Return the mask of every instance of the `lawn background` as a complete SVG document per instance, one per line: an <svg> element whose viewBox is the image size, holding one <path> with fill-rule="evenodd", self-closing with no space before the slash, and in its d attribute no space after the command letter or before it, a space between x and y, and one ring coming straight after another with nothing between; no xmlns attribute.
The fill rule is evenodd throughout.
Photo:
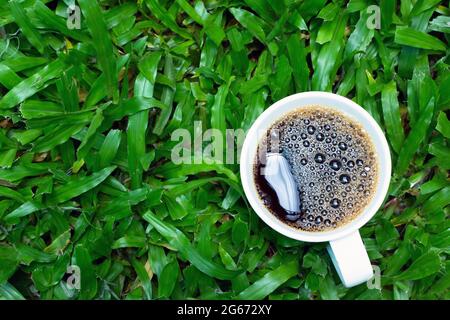
<svg viewBox="0 0 450 320"><path fill-rule="evenodd" d="M141 0L135 1L79 0L81 29L67 28L67 7L75 1L13 0L0 2L0 240L0 298L5 299L264 299L449 299L450 273L450 240L449 219L450 187L447 171L450 167L450 124L447 116L450 105L449 2L432 0L334 1L256 0L234 1ZM194 121L201 121L203 129L249 128L258 115L272 103L292 93L312 90L330 91L346 96L365 107L384 129L391 148L394 169L388 199L373 219L360 231L372 262L381 273L381 288L370 288L365 284L346 290L340 282L323 244L308 244L291 240L269 229L247 205L242 195L237 164L174 165L170 162L171 150L177 143L169 138L175 128L186 128L194 135ZM80 290L68 287L80 273ZM76 26L77 9L68 18Z"/></svg>

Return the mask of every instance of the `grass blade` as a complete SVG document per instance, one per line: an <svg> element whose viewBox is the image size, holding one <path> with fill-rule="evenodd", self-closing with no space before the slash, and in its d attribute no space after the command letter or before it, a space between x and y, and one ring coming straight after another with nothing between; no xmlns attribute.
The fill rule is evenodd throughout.
<svg viewBox="0 0 450 320"><path fill-rule="evenodd" d="M49 85L49 81L57 77L65 70L65 63L61 59L57 59L51 63L32 75L32 76L22 81L13 88L5 95L1 98L0 103L0 113L2 109L9 109L14 107L28 98L47 87Z"/></svg>
<svg viewBox="0 0 450 320"><path fill-rule="evenodd" d="M383 111L383 115L387 133L392 147L395 152L399 153L404 140L404 133L401 121L398 99L397 98L397 89L395 84L392 80L389 84L385 85L382 91L382 99L381 97Z"/></svg>
<svg viewBox="0 0 450 320"><path fill-rule="evenodd" d="M405 172L409 166L414 154L419 150L420 145L424 140L430 124L434 116L435 103L435 99L432 98L426 107L422 112L421 116L405 140L401 147L399 154L395 171L398 176L402 176Z"/></svg>
<svg viewBox="0 0 450 320"><path fill-rule="evenodd" d="M25 11L20 3L16 0L10 0L9 3L14 20L19 26L24 34L32 45L42 54L44 53L44 46L45 42L41 35L35 28L27 16Z"/></svg>
<svg viewBox="0 0 450 320"><path fill-rule="evenodd" d="M9 222L15 219L23 217L33 213L43 208L43 207L40 203L31 201L28 201L23 204L19 207L10 213L6 216L4 218L5 221Z"/></svg>
<svg viewBox="0 0 450 320"><path fill-rule="evenodd" d="M214 103L211 108L211 127L220 131L225 138L226 125L225 112L225 104L228 92L229 86L228 84L223 84L225 85L220 86L216 95L214 99Z"/></svg>
<svg viewBox="0 0 450 320"><path fill-rule="evenodd" d="M440 112L438 117L436 129L442 134L445 138L450 139L450 122L444 112Z"/></svg>
<svg viewBox="0 0 450 320"><path fill-rule="evenodd" d="M27 201L25 197L23 195L16 191L10 188L4 186L0 186L0 194L2 197L9 198L22 203Z"/></svg>
<svg viewBox="0 0 450 320"><path fill-rule="evenodd" d="M97 292L97 281L94 269L92 263L92 259L88 250L84 245L76 245L73 256L73 264L79 267L81 276L79 280L80 282L80 290L79 299L90 299L94 298Z"/></svg>
<svg viewBox="0 0 450 320"><path fill-rule="evenodd" d="M315 71L313 75L311 84L312 90L325 91L331 90L332 80L332 74L334 66L327 62L332 61L336 61L340 60L341 44L339 41L334 41L325 44L321 49L315 66Z"/></svg>
<svg viewBox="0 0 450 320"><path fill-rule="evenodd" d="M172 19L172 17L167 11L158 1L159 0L145 0L145 3L153 15L172 31L187 39L191 39L191 34L186 31L178 26L176 22Z"/></svg>
<svg viewBox="0 0 450 320"><path fill-rule="evenodd" d="M290 261L290 262L283 264L276 269L267 273L260 279L255 282L250 286L240 293L236 298L242 300L256 300L263 299L274 291L280 286L298 273L298 261Z"/></svg>
<svg viewBox="0 0 450 320"><path fill-rule="evenodd" d="M203 25L203 19L195 10L189 3L188 1L184 0L176 0L177 3L195 22L201 25Z"/></svg>
<svg viewBox="0 0 450 320"><path fill-rule="evenodd" d="M114 98L114 102L118 100L118 86L117 64L113 46L110 35L107 28L104 16L98 4L97 0L79 0L80 7L86 19L86 23L91 34L93 43L94 43L97 54L97 58L101 68L105 76L109 95Z"/></svg>
<svg viewBox="0 0 450 320"><path fill-rule="evenodd" d="M178 262L175 260L165 265L159 277L158 286L158 297L163 298L169 298L177 284L178 279L179 275L179 267Z"/></svg>
<svg viewBox="0 0 450 320"><path fill-rule="evenodd" d="M308 87L309 77L310 70L307 64L306 55L306 50L304 40L301 40L296 34L291 35L287 43L287 48L289 56L290 65L291 65L296 88L296 91L299 92L307 91Z"/></svg>
<svg viewBox="0 0 450 320"><path fill-rule="evenodd" d="M234 8L230 8L229 10L239 23L243 25L246 29L260 41L264 43L266 39L266 35L261 25L263 25L259 18L248 11L241 9Z"/></svg>
<svg viewBox="0 0 450 320"><path fill-rule="evenodd" d="M33 8L34 14L39 20L42 23L48 28L57 31L66 36L79 41L88 41L89 37L81 30L72 30L68 29L66 20L63 18L58 16L43 3L37 0Z"/></svg>
<svg viewBox="0 0 450 320"><path fill-rule="evenodd" d="M10 90L22 81L22 78L17 75L12 69L3 63L1 64L0 65L0 84L4 86L6 88Z"/></svg>
<svg viewBox="0 0 450 320"><path fill-rule="evenodd" d="M147 300L151 300L152 298L152 286L151 279L149 275L147 270L145 268L137 259L133 258L131 262L141 283L145 293L145 296Z"/></svg>
<svg viewBox="0 0 450 320"><path fill-rule="evenodd" d="M167 86L165 86L161 97L161 102L168 108L163 109L157 119L153 131L154 134L161 135L164 129L168 122L172 111L172 106L174 95L174 90ZM166 56L165 61L164 74L171 82L175 80L175 71L172 57L170 54Z"/></svg>
<svg viewBox="0 0 450 320"><path fill-rule="evenodd" d="M131 184L132 188L140 188L142 183L144 169L142 164L146 151L146 140L149 112L148 110L143 110L129 117L127 132L128 151L129 155L128 162L131 179ZM137 78L135 82L135 96L141 96L147 98L152 98L158 69L158 65L161 57L161 52L154 52L141 61L139 68L142 73Z"/></svg>
<svg viewBox="0 0 450 320"><path fill-rule="evenodd" d="M450 186L446 186L446 187L442 189L436 193L426 201L424 205L422 210L424 214L430 214L435 212L439 210L443 210L449 203L450 205Z"/></svg>
<svg viewBox="0 0 450 320"><path fill-rule="evenodd" d="M121 141L121 130L112 130L108 132L108 133L99 151L99 167L104 168L110 165L114 159L116 155L120 145Z"/></svg>
<svg viewBox="0 0 450 320"><path fill-rule="evenodd" d="M116 168L115 166L110 166L92 174L92 175L74 179L63 185L56 187L55 189L49 197L47 202L55 204L67 201L88 191L95 187L104 181Z"/></svg>
<svg viewBox="0 0 450 320"><path fill-rule="evenodd" d="M0 285L0 299L11 300L25 300L24 296L14 287L9 283L7 282Z"/></svg>
<svg viewBox="0 0 450 320"><path fill-rule="evenodd" d="M75 134L81 130L84 126L84 124L77 124L75 125L67 126L63 125L59 126L52 130L46 135L40 138L34 143L33 148L34 152L45 152L50 150L56 146L62 144L71 138Z"/></svg>
<svg viewBox="0 0 450 320"><path fill-rule="evenodd" d="M441 261L439 255L435 252L429 252L422 255L409 266L409 268L399 275L394 278L397 280L416 280L424 278L440 270L441 266Z"/></svg>
<svg viewBox="0 0 450 320"><path fill-rule="evenodd" d="M399 44L416 48L433 50L440 51L447 51L447 45L437 38L420 31L410 28L397 28L395 34L395 42Z"/></svg>

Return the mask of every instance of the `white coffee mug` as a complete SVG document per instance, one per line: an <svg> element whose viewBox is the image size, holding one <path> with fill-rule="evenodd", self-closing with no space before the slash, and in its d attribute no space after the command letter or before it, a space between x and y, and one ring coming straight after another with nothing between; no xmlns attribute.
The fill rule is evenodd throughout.
<svg viewBox="0 0 450 320"><path fill-rule="evenodd" d="M391 161L389 148L385 136L377 123L366 110L354 102L344 97L335 94L324 92L305 92L289 96L273 104L258 117L248 132L242 148L240 160L240 172L242 184L247 198L254 210L265 223L278 232L290 238L306 242L329 242L328 251L339 276L346 287L351 287L362 283L370 279L373 275L373 270L365 248L358 230L372 218L382 204L388 191L391 174ZM358 216L350 222L332 230L320 232L307 232L287 225L272 214L262 202L258 194L254 180L254 166L257 154L258 144L271 126L275 122L288 112L310 105L318 105L339 111L363 126L372 141L378 161L378 175L375 192L372 199Z"/></svg>

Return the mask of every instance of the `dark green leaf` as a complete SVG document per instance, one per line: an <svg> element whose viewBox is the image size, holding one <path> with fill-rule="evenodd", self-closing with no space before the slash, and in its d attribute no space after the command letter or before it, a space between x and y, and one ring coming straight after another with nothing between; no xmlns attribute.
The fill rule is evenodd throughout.
<svg viewBox="0 0 450 320"><path fill-rule="evenodd" d="M384 120L388 137L389 137L392 148L398 153L399 152L404 140L404 133L401 121L398 99L397 98L398 93L394 82L390 82L389 84L385 85L382 91L382 104Z"/></svg>
<svg viewBox="0 0 450 320"><path fill-rule="evenodd" d="M399 44L413 47L417 48L434 50L439 51L445 51L447 47L442 41L434 37L423 32L418 31L411 28L397 28L395 34L395 42Z"/></svg>
<svg viewBox="0 0 450 320"><path fill-rule="evenodd" d="M399 275L394 278L397 280L416 280L424 278L440 270L441 265L441 261L439 255L435 252L427 252L414 261L409 267L409 268Z"/></svg>
<svg viewBox="0 0 450 320"><path fill-rule="evenodd" d="M111 166L103 169L89 176L86 176L74 179L65 184L55 188L54 192L50 195L48 201L51 203L61 203L86 192L90 190L95 187L102 182L115 170L116 166Z"/></svg>
<svg viewBox="0 0 450 320"><path fill-rule="evenodd" d="M294 260L284 264L280 266L276 269L267 273L260 279L255 282L249 287L240 293L236 298L242 300L252 300L263 299L292 277L296 275L298 271L298 262Z"/></svg>

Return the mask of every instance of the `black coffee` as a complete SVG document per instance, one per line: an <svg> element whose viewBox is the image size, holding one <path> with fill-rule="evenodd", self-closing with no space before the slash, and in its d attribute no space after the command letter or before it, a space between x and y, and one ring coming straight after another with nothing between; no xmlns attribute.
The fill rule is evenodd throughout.
<svg viewBox="0 0 450 320"><path fill-rule="evenodd" d="M260 198L268 209L286 224L307 231L315 232L333 229L349 222L359 215L370 201L375 191L378 165L373 146L371 140L365 130L357 123L340 112L320 106L309 106L300 108L287 114L272 125L259 145L258 150L258 155L254 169L254 178ZM301 211L296 213L286 211L280 206L276 194L267 183L263 174L264 161L266 152L279 152L286 158L290 166L291 172L297 185L301 203Z"/></svg>

